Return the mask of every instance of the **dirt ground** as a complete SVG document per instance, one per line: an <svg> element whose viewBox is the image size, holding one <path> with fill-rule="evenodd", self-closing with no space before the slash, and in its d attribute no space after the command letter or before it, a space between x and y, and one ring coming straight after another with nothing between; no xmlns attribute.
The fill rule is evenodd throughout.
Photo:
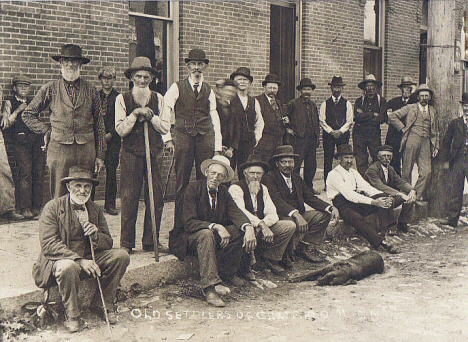
<svg viewBox="0 0 468 342"><path fill-rule="evenodd" d="M464 223L456 230L450 229L438 230L430 220L419 224L412 233L398 236L401 241L402 254L393 255L380 251L385 261L385 272L359 281L356 285L317 287L314 282L290 283L266 271L257 272L257 278L271 281L276 288L259 288L252 284L236 289L226 297L227 307L219 309L210 307L201 300L196 280L189 280L155 289L118 303L119 323L112 328L114 341L176 341L185 339L191 341L316 341L468 341L468 247L468 228ZM68 334L59 323L44 330L16 336L16 340L27 341L110 341L106 325L84 309L85 329L75 334ZM328 262L344 259L368 247L362 239L352 238L347 241L326 241L322 249L328 253ZM295 266L295 272L300 272L310 268L310 264L298 260Z"/></svg>

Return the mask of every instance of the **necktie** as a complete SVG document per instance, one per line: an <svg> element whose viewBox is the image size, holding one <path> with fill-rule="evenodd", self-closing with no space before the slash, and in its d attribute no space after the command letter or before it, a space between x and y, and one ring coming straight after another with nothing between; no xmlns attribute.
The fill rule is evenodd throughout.
<svg viewBox="0 0 468 342"><path fill-rule="evenodd" d="M85 211L85 207L84 205L72 204L72 209L76 211Z"/></svg>
<svg viewBox="0 0 468 342"><path fill-rule="evenodd" d="M198 97L199 93L198 89L199 85L200 84L194 84L193 89L194 87L194 91L195 97Z"/></svg>
<svg viewBox="0 0 468 342"><path fill-rule="evenodd" d="M427 110L425 105L423 108L423 117L426 118L427 118Z"/></svg>
<svg viewBox="0 0 468 342"><path fill-rule="evenodd" d="M292 193L293 189L292 181L291 178L286 178L286 183L289 189L290 193Z"/></svg>
<svg viewBox="0 0 468 342"><path fill-rule="evenodd" d="M211 209L213 212L216 208L216 204L217 190L209 190L209 193L211 197Z"/></svg>
<svg viewBox="0 0 468 342"><path fill-rule="evenodd" d="M388 170L387 168L383 168L385 178L385 182L388 183Z"/></svg>
<svg viewBox="0 0 468 342"><path fill-rule="evenodd" d="M336 98L334 100L335 105L340 101L338 100L340 99Z"/></svg>

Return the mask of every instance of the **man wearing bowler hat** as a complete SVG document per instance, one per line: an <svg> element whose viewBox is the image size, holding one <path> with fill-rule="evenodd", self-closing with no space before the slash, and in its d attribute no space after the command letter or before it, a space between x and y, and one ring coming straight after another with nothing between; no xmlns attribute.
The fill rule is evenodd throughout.
<svg viewBox="0 0 468 342"><path fill-rule="evenodd" d="M162 135L168 133L171 125L169 112L163 112L163 97L158 93L150 90L149 85L158 72L151 65L150 60L146 57L136 57L129 68L124 73L127 78L133 82L133 88L117 96L115 108L115 130L122 138L121 171L121 237L120 241L121 247L130 252L135 246L135 227L137 218L139 198L141 193L141 188L144 179L145 214L142 247L144 251L154 251L154 245L152 228L148 179L144 131L144 121L148 122L148 132L152 174L154 205L155 203L156 228L159 235L163 206L163 186L160 171L164 146ZM163 250L162 245L159 250Z"/></svg>
<svg viewBox="0 0 468 342"><path fill-rule="evenodd" d="M270 162L275 168L264 177L262 181L266 186L275 205L280 218L294 221L296 225L296 231L286 252L286 257L289 258L284 265L290 264L294 259L293 254L300 257L309 262L322 262L324 258L317 248L321 241L328 225L337 223L339 216L337 209L315 196L299 175L294 172L295 160L300 156L294 152L293 147L289 145L284 145L277 148L275 153ZM309 205L313 210L306 210L305 204Z"/></svg>
<svg viewBox="0 0 468 342"><path fill-rule="evenodd" d="M117 289L130 261L128 253L120 249L112 249L113 240L109 231L102 209L90 199L92 188L100 183L93 177L91 171L79 166L73 166L61 181L69 193L63 196L51 200L45 206L39 222L39 237L41 249L37 262L33 266L33 275L36 285L41 288L48 288L58 283L58 290L65 308L66 319L64 325L71 333L80 330L80 308L78 294L80 278L86 276L95 278L99 277L110 323L115 325L117 321L114 305ZM91 301L90 309L105 320L105 315L99 291L97 289ZM95 258L91 252L91 247L95 252Z"/></svg>
<svg viewBox="0 0 468 342"><path fill-rule="evenodd" d="M392 99L387 102L387 113L398 110L409 104L418 102L416 96L411 96L413 91L413 87L418 85L413 81L411 77L406 76L401 78L401 82L396 86L401 89L402 95ZM402 132L398 131L393 125L389 125L387 133L386 138L385 144L393 147L393 158L390 164L399 175L401 175L401 157L400 149L402 136ZM407 120L403 117L402 121L404 124Z"/></svg>
<svg viewBox="0 0 468 342"><path fill-rule="evenodd" d="M175 218L175 226L181 223L180 202L183 193L190 180L192 168L195 161L196 179L205 178L200 168L201 164L204 160L210 159L213 155L222 153L222 139L219 116L216 109L216 99L215 94L209 85L203 80L203 73L209 62L204 51L200 49L192 49L185 60L189 76L185 79L172 84L166 93L164 99L163 116L167 117L173 113L175 114L175 161L176 183ZM172 145L170 132L163 140L168 141L168 146Z"/></svg>
<svg viewBox="0 0 468 342"><path fill-rule="evenodd" d="M317 106L311 99L312 93L316 87L312 82L310 78L304 78L296 88L301 94L299 98L290 101L287 106L287 112L286 114L289 119L289 127L286 128L288 142L293 146L294 150L300 156L296 161L294 172L299 173L303 161L304 163L303 177L306 184L313 193L317 195L321 192L314 189L313 181L315 176L317 166L316 155L316 150L319 144L320 132L319 120Z"/></svg>
<svg viewBox="0 0 468 342"><path fill-rule="evenodd" d="M106 147L104 119L101 110L101 101L98 90L91 84L80 77L82 65L88 64L91 60L84 57L80 46L72 44L67 44L61 47L61 53L51 57L61 65L61 79L50 82L43 86L22 114L23 121L34 133L44 135L45 149L47 149L47 164L49 168L51 196L55 198L66 194L66 188L59 182L66 174L71 166L80 165L98 174L104 167L104 163ZM39 114L49 108L51 127L39 119Z"/></svg>
<svg viewBox="0 0 468 342"><path fill-rule="evenodd" d="M284 115L282 102L277 97L277 96L281 83L277 75L273 74L268 74L262 84L264 90L263 94L256 96L256 98L259 102L264 122L264 126L262 136L254 150L254 153L262 155L262 160L268 162L274 153L277 146L283 145L283 140L285 133L285 125L289 124L289 118Z"/></svg>
<svg viewBox="0 0 468 342"><path fill-rule="evenodd" d="M449 186L447 191L448 199L446 207L447 217L439 221L442 224L457 227L460 214L462 209L464 184L468 174L468 135L467 131L468 123L468 93L462 93L461 106L462 104L463 115L451 121L442 142L440 151L443 162L443 168L448 171Z"/></svg>
<svg viewBox="0 0 468 342"><path fill-rule="evenodd" d="M426 205L422 200L426 188L431 177L432 169L432 162L431 158L435 158L439 150L439 124L436 110L428 103L432 99L433 91L425 84L420 84L415 92L418 99L418 103L411 104L390 113L388 118L389 124L393 125L396 130L403 133L400 149L402 156L402 178L411 184L411 175L415 162L418 167L418 179L414 186L417 198L416 205ZM406 123L402 122L406 117Z"/></svg>
<svg viewBox="0 0 468 342"><path fill-rule="evenodd" d="M393 215L393 199L387 194L373 187L352 167L355 153L349 144L343 144L338 147L334 158L339 160L339 163L329 174L326 181L328 198L332 201L333 205L338 208L340 215L343 220L351 225L368 240L371 245L377 249L380 245L392 254L399 253L398 247L391 241L385 238L385 232L395 225L396 221Z"/></svg>
<svg viewBox="0 0 468 342"><path fill-rule="evenodd" d="M330 86L332 95L325 101L321 105L319 114L320 124L323 130L324 175L324 182L326 182L328 173L331 171L333 163L333 158L336 147L342 144L348 144L350 136L350 129L353 122L353 108L351 102L342 96L343 87L346 85L343 81L341 76L334 76L328 85Z"/></svg>
<svg viewBox="0 0 468 342"><path fill-rule="evenodd" d="M386 100L378 93L378 89L382 86L382 82L378 81L373 74L367 74L363 81L358 84L358 87L364 91L364 95L356 99L354 107L354 120L355 124L353 132L353 145L355 154L357 170L363 176L369 165L369 153L374 163L377 159L377 150L381 143L381 132L380 125L387 121Z"/></svg>
<svg viewBox="0 0 468 342"><path fill-rule="evenodd" d="M235 162L233 168L242 164L246 161L249 155L253 153L255 148L262 137L264 127L265 126L259 101L255 98L249 95L249 91L253 80L250 69L246 67L240 67L230 75L231 79L237 82L238 88L237 96L232 101L231 105L233 114L236 116L238 122L239 140L239 145L234 157ZM241 179L245 176L238 170L238 178Z"/></svg>

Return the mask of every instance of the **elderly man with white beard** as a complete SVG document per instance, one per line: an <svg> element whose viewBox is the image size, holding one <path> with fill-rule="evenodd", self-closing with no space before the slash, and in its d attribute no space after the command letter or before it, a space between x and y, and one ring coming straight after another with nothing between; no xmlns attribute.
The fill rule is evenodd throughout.
<svg viewBox="0 0 468 342"><path fill-rule="evenodd" d="M162 112L164 100L161 94L150 90L149 85L157 74L147 57L136 57L131 66L124 73L127 78L133 82L133 89L122 93L116 98L115 113L115 125L116 131L123 139L121 157L121 247L129 253L135 246L135 226L137 218L139 200L143 179L145 179L145 205L146 205L142 243L143 250L148 251L154 250L146 163L144 133L144 121L149 122L148 131L150 148L154 203L156 216L156 228L159 235L163 206L163 188L160 171L164 146L161 134L166 134L169 130L171 125L169 112ZM164 250L160 245L160 251Z"/></svg>
<svg viewBox="0 0 468 342"><path fill-rule="evenodd" d="M66 174L71 166L79 165L91 171L98 173L104 168L104 163L106 147L104 121L101 111L101 101L98 90L91 84L80 77L82 64L88 64L91 60L83 56L81 47L73 44L67 44L62 46L60 55L52 56L54 60L61 64L61 78L50 82L43 86L22 114L23 121L33 133L44 135L44 147L47 151L47 164L49 168L50 180L50 188L52 197L57 198L67 193L66 187L61 184L61 180ZM47 108L50 112L50 126L38 118Z"/></svg>

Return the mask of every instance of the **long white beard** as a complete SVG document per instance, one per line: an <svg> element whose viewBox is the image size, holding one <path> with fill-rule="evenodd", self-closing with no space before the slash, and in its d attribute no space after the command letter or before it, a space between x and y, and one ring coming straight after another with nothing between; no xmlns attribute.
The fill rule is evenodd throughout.
<svg viewBox="0 0 468 342"><path fill-rule="evenodd" d="M76 69L67 68L64 66L62 66L61 73L63 78L68 82L73 82L77 80L80 76L81 68L81 66L76 67Z"/></svg>
<svg viewBox="0 0 468 342"><path fill-rule="evenodd" d="M248 185L250 193L256 195L259 193L261 187L261 183L258 181L251 181Z"/></svg>
<svg viewBox="0 0 468 342"><path fill-rule="evenodd" d="M133 87L132 91L132 95L135 102L142 107L147 107L145 106L149 103L151 96L151 90L147 87L143 88L137 87Z"/></svg>

